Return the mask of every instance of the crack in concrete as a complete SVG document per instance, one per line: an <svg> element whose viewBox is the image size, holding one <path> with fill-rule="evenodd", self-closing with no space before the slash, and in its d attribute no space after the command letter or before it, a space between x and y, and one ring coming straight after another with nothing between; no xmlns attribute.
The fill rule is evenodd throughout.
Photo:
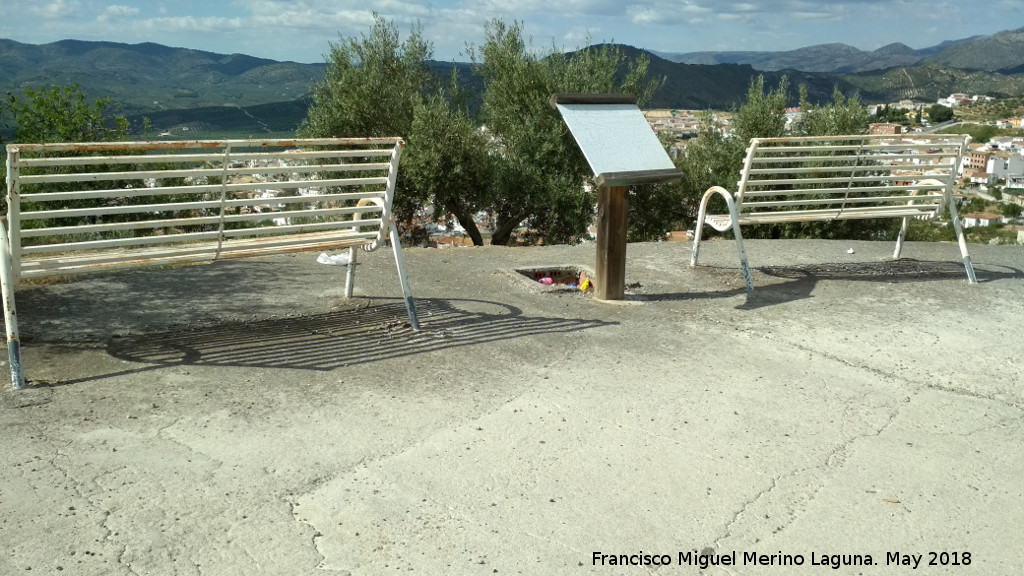
<svg viewBox="0 0 1024 576"><path fill-rule="evenodd" d="M127 554L127 545L121 545L120 550L116 558L117 564L123 566L131 574L137 576L141 576L131 565L129 562L125 561L125 557Z"/></svg>
<svg viewBox="0 0 1024 576"><path fill-rule="evenodd" d="M62 459L66 460L71 459L61 448L70 447L73 443L69 440L62 446L54 439L44 433L38 424L32 423L37 432L36 438L44 439L53 449L52 456L46 460L52 469L60 473L71 486L78 498L86 503L93 509L103 515L102 519L95 525L104 531L101 541L115 547L117 551L115 558L116 564L123 567L132 575L139 576L137 572L123 559L127 552L127 545L119 542L115 539L116 533L109 525L112 515L112 511L101 505L94 492L87 493L84 487L85 482L72 475L68 469L57 462ZM92 482L101 492L103 488L98 485L99 477L95 477Z"/></svg>
<svg viewBox="0 0 1024 576"><path fill-rule="evenodd" d="M965 390L939 384L922 384L925 388L967 398L978 400L983 400L1005 405L1020 410L1024 410L1024 403L1008 398L1001 398L968 390Z"/></svg>
<svg viewBox="0 0 1024 576"><path fill-rule="evenodd" d="M324 537L323 533L307 520L300 518L297 508L299 505L295 498L286 496L283 500L289 507L289 511L293 519L297 522L307 527L312 533L310 540L314 551L320 558L316 567L321 570L335 570L324 567L327 557L322 551L320 545L320 540ZM327 483L331 479L323 479L322 482L317 483L317 486L299 496L305 495L314 491L319 487Z"/></svg>
<svg viewBox="0 0 1024 576"><path fill-rule="evenodd" d="M739 508L724 528L724 534L714 540L716 549L721 549L724 542L732 538L734 528L754 505L765 499L785 485L787 481L796 479L803 475L822 474L822 478L815 483L813 477L808 480L813 489L801 491L798 486L791 490L792 497L782 499L780 503L784 508L780 515L785 519L781 524L772 529L772 533L779 533L789 527L810 504L815 501L827 484L827 475L840 467L846 462L850 448L862 439L881 436L896 420L902 410L913 400L909 396L903 403L890 413L886 421L876 429L851 436L830 451L821 464L793 470L787 473L772 477L769 486L742 503Z"/></svg>
<svg viewBox="0 0 1024 576"><path fill-rule="evenodd" d="M725 533L714 541L715 549L721 549L723 541L732 537L732 529L739 521L749 508L778 487L778 482L781 477L774 477L770 479L770 483L768 487L762 490L741 504L739 508L734 514L732 518L725 526Z"/></svg>
<svg viewBox="0 0 1024 576"><path fill-rule="evenodd" d="M819 355L853 369L863 370L876 375L881 379L887 381L893 380L923 388L937 390L973 399L986 400L1002 404L1019 409L1024 409L1022 403L1011 398L1000 398L993 395L989 395L939 384L929 383L869 366L853 362L839 355L781 338L776 338L770 334L766 334L761 337L770 341L784 344L805 352Z"/></svg>

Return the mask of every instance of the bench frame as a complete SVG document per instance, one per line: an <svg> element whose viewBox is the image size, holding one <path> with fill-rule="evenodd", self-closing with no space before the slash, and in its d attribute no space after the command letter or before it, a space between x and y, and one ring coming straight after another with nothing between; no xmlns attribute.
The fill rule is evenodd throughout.
<svg viewBox="0 0 1024 576"><path fill-rule="evenodd" d="M25 387L14 289L22 280L130 268L187 264L315 250L348 249L345 297L352 297L358 248L372 252L390 240L411 327L419 328L392 208L403 142L402 138L338 138L36 144L7 145L7 223L0 217L0 279L12 382L14 389Z"/></svg>
<svg viewBox="0 0 1024 576"><path fill-rule="evenodd" d="M744 225L858 219L895 218L903 219L893 258L899 258L911 218L929 220L937 218L948 205L969 283L977 282L952 192L959 168L971 138L966 135L848 135L823 137L754 138L750 142L735 195L718 185L707 190L700 202L690 265L697 266L703 225L707 224L719 231L733 230L746 288L752 292L753 284L740 228ZM729 213L712 215L707 214L708 202L716 195L724 198Z"/></svg>

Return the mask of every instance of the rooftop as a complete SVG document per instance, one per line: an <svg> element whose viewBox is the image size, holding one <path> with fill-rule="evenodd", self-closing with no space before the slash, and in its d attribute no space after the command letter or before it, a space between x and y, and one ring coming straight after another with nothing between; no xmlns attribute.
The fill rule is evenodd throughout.
<svg viewBox="0 0 1024 576"><path fill-rule="evenodd" d="M552 291L512 271L536 266L593 266L594 246L414 249L405 252L424 330L408 329L390 253L385 249L361 258L354 300L343 299L343 269L317 264L314 254L99 275L20 288L18 298L28 390L0 392L1 574L63 574L384 574L598 574L697 573L697 568L653 570L595 565L595 554L668 554L675 567L687 552L737 556L738 566L710 567L706 575L784 573L744 563L744 553L801 555L807 565L869 556L877 566L834 573L900 574L911 568L885 568L887 554L958 553L973 574L1006 575L1024 573L1020 544L1024 513L1024 394L1020 345L1024 312L1024 246L970 246L980 284L968 285L955 244L907 243L903 260L889 261L890 243L785 240L746 242L757 290L745 293L732 241L702 245L702 267L690 269L687 243L630 244L627 257L628 300L607 304L575 291ZM964 566L935 566L927 574L964 574Z"/></svg>

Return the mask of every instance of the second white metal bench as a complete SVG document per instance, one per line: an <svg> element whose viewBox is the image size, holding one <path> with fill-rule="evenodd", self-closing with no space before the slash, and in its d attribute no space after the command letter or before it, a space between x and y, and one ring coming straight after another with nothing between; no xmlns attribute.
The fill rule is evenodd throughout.
<svg viewBox="0 0 1024 576"><path fill-rule="evenodd" d="M741 226L749 225L863 219L903 219L893 258L899 258L911 219L930 220L940 216L948 205L968 280L977 283L952 193L959 167L970 140L967 135L848 135L850 136L759 138L750 142L735 194L716 186L708 190L702 198L695 227L691 266L697 266L703 226L708 225L719 231L733 230L747 291L753 290L753 283L743 244ZM717 196L724 198L728 212L721 214L708 214L708 201Z"/></svg>

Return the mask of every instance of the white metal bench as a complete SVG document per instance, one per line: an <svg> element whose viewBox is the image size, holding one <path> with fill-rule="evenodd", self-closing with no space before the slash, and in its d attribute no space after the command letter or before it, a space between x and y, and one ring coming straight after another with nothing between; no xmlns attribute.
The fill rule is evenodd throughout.
<svg viewBox="0 0 1024 576"><path fill-rule="evenodd" d="M706 192L700 203L694 236L691 266L697 266L703 225L707 224L719 231L733 230L747 291L754 289L740 230L743 225L861 219L898 218L903 220L893 258L899 258L911 218L929 220L937 218L948 205L969 282L977 283L952 193L959 166L970 140L967 135L864 135L859 136L805 137L753 139L748 149L735 195L717 185ZM728 209L727 214L707 214L708 202L717 195L724 198Z"/></svg>
<svg viewBox="0 0 1024 576"><path fill-rule="evenodd" d="M392 211L399 161L404 144L400 138L240 140L51 144L12 144L7 146L7 227L0 222L0 276L13 386L24 387L14 292L20 280L153 265L172 265L304 251L349 248L345 295L352 296L358 247L372 252L390 240L411 326L419 328Z"/></svg>

